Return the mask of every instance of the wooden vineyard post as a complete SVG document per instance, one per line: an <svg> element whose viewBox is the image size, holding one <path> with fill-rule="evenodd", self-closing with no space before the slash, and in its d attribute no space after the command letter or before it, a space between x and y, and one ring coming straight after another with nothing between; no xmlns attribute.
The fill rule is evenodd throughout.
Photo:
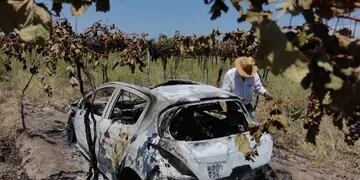
<svg viewBox="0 0 360 180"><path fill-rule="evenodd" d="M222 59L220 61L220 66L218 71L218 75L216 83L217 87L219 87L220 89L221 85L221 81L222 73L223 71L226 58Z"/></svg>
<svg viewBox="0 0 360 180"><path fill-rule="evenodd" d="M147 50L147 79L149 84L151 84L151 70L150 57L150 53L148 48Z"/></svg>

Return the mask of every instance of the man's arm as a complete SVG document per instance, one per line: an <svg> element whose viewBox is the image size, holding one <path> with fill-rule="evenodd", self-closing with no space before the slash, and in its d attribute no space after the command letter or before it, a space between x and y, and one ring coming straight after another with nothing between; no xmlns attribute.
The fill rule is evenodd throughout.
<svg viewBox="0 0 360 180"><path fill-rule="evenodd" d="M254 78L255 78L255 91L264 96L266 100L272 100L273 98L271 94L265 89L261 82L260 78L258 74L256 74Z"/></svg>
<svg viewBox="0 0 360 180"><path fill-rule="evenodd" d="M222 84L221 89L223 89L227 91L231 92L231 85L232 81L231 83L231 78L229 73L225 73Z"/></svg>
<svg viewBox="0 0 360 180"><path fill-rule="evenodd" d="M262 95L264 95L267 91L263 86L261 82L260 78L258 74L257 74L254 76L255 80L255 85L254 83L255 87L255 91L261 94Z"/></svg>

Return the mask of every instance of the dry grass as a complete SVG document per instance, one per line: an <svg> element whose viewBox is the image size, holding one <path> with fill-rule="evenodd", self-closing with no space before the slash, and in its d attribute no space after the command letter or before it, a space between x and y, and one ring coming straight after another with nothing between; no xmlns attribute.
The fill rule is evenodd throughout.
<svg viewBox="0 0 360 180"><path fill-rule="evenodd" d="M1 90L0 93L0 104L4 103L6 100L6 92L3 90ZM0 116L1 114L1 109L0 111Z"/></svg>
<svg viewBox="0 0 360 180"><path fill-rule="evenodd" d="M0 86L0 138L4 137L13 139L16 135L16 126L17 118L19 117L18 110L13 108L17 108L16 107L17 102L14 102L13 99L9 100L11 96L12 97L17 96L15 92L11 87L7 86Z"/></svg>
<svg viewBox="0 0 360 180"><path fill-rule="evenodd" d="M356 174L360 174L360 149L360 143L358 142L353 146L347 145L344 140L344 134L334 126L333 126L331 117L324 116L321 122L319 135L316 138L316 145L305 141L306 131L303 126L304 126L307 98L308 92L303 90L300 85L286 81L285 79L277 77L277 78L271 75L269 78L268 88L270 92L272 92L275 98L273 102L267 102L261 101L257 112L258 118L263 119L269 118L268 112L274 108L280 109L288 120L290 127L288 128L286 133L279 132L274 135L275 145L277 148L285 150L304 158L309 159L309 164L313 167L322 167L326 169L330 164L333 167L337 167Z"/></svg>

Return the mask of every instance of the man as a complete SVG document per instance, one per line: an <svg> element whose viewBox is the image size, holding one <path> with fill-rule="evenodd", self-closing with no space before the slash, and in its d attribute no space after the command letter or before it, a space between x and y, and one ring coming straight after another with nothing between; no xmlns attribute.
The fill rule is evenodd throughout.
<svg viewBox="0 0 360 180"><path fill-rule="evenodd" d="M271 100L272 98L271 94L264 88L260 80L259 76L257 72L258 68L255 64L255 60L251 57L247 57L243 56L235 59L235 68L228 70L224 76L222 87L223 89L235 94L241 98L243 103L250 114L254 120L256 120L255 111L251 104L253 97L255 91L264 96L266 100Z"/></svg>

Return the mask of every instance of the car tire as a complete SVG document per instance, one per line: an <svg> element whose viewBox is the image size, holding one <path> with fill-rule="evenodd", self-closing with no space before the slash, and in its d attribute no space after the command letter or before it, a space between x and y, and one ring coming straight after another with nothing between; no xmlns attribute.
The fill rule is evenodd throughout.
<svg viewBox="0 0 360 180"><path fill-rule="evenodd" d="M265 175L264 179L269 180L274 180L278 179L278 178L274 170L269 166L266 168L268 168L266 172L265 171Z"/></svg>
<svg viewBox="0 0 360 180"><path fill-rule="evenodd" d="M127 168L125 168L121 173L118 178L118 180L141 180L141 179L135 171L131 169Z"/></svg>
<svg viewBox="0 0 360 180"><path fill-rule="evenodd" d="M67 131L67 140L69 144L75 143L76 141L76 136L73 123L73 118L71 116L68 118Z"/></svg>

